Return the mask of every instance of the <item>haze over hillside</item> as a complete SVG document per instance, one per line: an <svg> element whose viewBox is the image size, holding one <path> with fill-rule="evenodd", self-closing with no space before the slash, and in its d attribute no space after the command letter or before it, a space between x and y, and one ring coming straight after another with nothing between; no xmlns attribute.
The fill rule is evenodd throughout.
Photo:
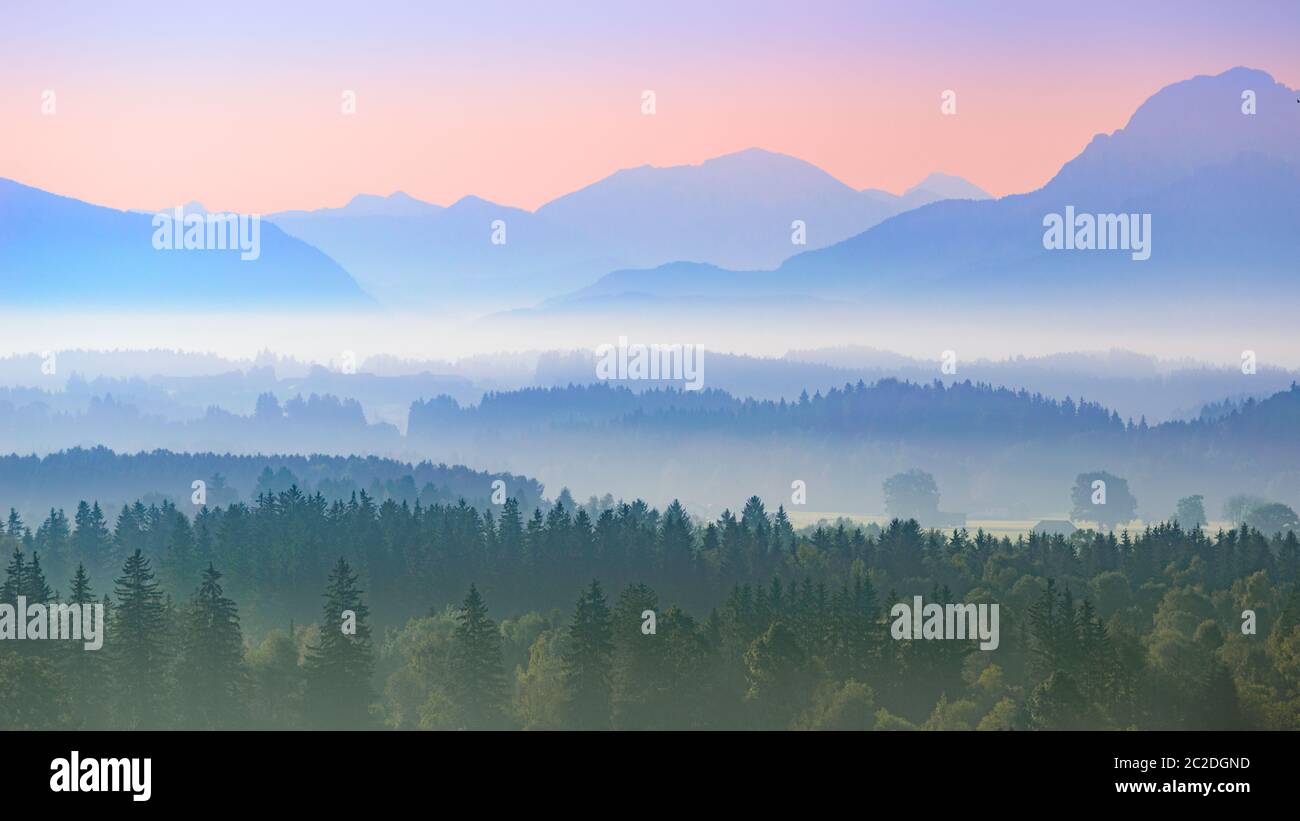
<svg viewBox="0 0 1300 821"><path fill-rule="evenodd" d="M1281 322L1300 293L1295 266L1300 252L1300 116L1293 91L1261 71L1241 68L1171 84L1138 108L1124 129L1097 138L1040 190L993 200L937 202L902 213L840 243L794 256L774 270L735 269L683 261L651 269L614 271L593 285L507 320L625 323L673 328L711 318L713 327L725 325L736 312L766 325L781 315L801 332L808 326L848 326L861 311L870 309L873 321L889 323L889 312L951 311L943 325L960 327L968 310L977 309L1082 334L1125 326L1163 331L1182 321L1204 324L1210 332L1229 327L1261 339ZM1151 217L1149 259L1134 259L1137 249L1049 250L1044 247L1046 217L1069 209L1078 214L1134 214ZM1248 89L1257 95L1257 113L1242 113L1242 93ZM907 325L933 333L935 325L925 317L909 316ZM1173 309L1153 316L1146 308L1152 300Z"/></svg>

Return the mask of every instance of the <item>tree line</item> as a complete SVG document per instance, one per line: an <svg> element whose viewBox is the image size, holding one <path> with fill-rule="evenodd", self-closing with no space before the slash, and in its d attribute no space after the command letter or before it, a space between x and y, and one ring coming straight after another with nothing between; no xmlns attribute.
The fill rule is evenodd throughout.
<svg viewBox="0 0 1300 821"><path fill-rule="evenodd" d="M782 508L770 514L757 497L709 522L692 519L677 502L660 512L640 501L574 510L563 501L525 516L512 498L494 512L466 505L375 504L366 496L332 504L292 489L188 517L174 508L129 506L111 529L93 504L82 504L70 532L48 520L32 531L13 513L0 538L8 560L0 601L103 603L109 616L103 652L42 641L0 642L1 727L775 728L954 729L1267 727L1300 729L1300 546L1294 534L1268 536L1248 527L1213 533L1172 523L1129 532L995 538L983 532L925 530L909 519L873 531L846 523L795 530ZM980 651L973 641L898 641L891 638L889 608L917 594L935 602L997 603L1003 631L997 651Z"/></svg>

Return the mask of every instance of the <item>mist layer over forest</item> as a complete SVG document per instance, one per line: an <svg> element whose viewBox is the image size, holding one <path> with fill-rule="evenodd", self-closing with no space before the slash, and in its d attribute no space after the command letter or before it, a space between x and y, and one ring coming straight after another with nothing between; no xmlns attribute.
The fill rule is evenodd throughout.
<svg viewBox="0 0 1300 821"><path fill-rule="evenodd" d="M1214 511L1230 496L1243 493L1297 505L1297 397L1293 373L1265 366L1256 371L1163 361L1120 352L957 364L954 375L941 366L866 348L793 352L779 359L704 354L706 390L688 392L672 381L596 380L591 353L533 352L448 362L409 361L387 356L326 367L265 354L253 363L161 351L51 354L54 373L41 373L47 359L34 355L0 360L0 374L17 386L0 389L0 451L32 456L102 446L124 454L161 448L178 453L376 456L408 463L458 464L486 474L506 472L533 477L552 500L565 487L579 498L607 494L665 504L678 497L702 513L716 514L732 503L737 475L770 504L790 503L793 482L803 482L807 511L885 515L882 482L891 475L917 468L935 476L945 509L977 519L1061 518L1069 506L1069 489L1078 473L1104 470L1127 479L1139 501L1139 518L1158 522L1185 496L1201 493ZM148 492L183 501L190 481L210 478L215 469L194 466L164 480L112 490L115 502ZM32 513L67 501L15 486L15 505ZM254 482L228 476L250 502ZM455 491L474 501L489 492L478 487ZM373 476L359 475L356 486L369 489ZM1116 408L1095 397L1114 396ZM311 471L295 471L305 484Z"/></svg>

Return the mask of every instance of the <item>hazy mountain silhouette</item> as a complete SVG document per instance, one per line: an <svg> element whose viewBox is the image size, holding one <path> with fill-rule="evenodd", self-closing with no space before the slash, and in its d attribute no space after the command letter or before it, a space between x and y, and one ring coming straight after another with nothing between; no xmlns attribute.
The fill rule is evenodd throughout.
<svg viewBox="0 0 1300 821"><path fill-rule="evenodd" d="M860 232L899 212L960 191L963 196L988 196L967 181L935 175L902 197L876 191L858 192L817 167L798 158L753 148L692 165L659 168L648 165L618 172L594 184L557 199L539 209L538 214L571 226L584 226L605 239L631 264L640 265L685 260L704 262L724 267L772 267L803 248L792 243L793 222L800 219L805 225L807 247L823 247Z"/></svg>
<svg viewBox="0 0 1300 821"><path fill-rule="evenodd" d="M865 189L862 194L874 200L895 206L895 214L934 202L946 199L964 199L981 200L990 198L989 194L963 178L938 172L934 172L916 185L908 189L901 196L877 189Z"/></svg>
<svg viewBox="0 0 1300 821"><path fill-rule="evenodd" d="M1259 70L1236 68L1213 77L1201 76L1166 87L1140 106L1123 130L1098 136L1043 187L1030 193L983 201L946 200L905 212L840 243L792 257L774 271L728 271L684 262L643 271L617 271L562 301L591 303L594 296L607 311L621 294L633 298L642 312L648 296L730 299L735 296L812 295L825 299L899 299L962 298L967 305L1011 299L1020 304L1053 307L1144 297L1209 304L1244 292L1260 295L1296 290L1295 265L1300 253L1300 112L1294 92ZM1152 253L1146 261L1133 261L1130 252L1045 250L1043 217L1072 205L1078 213L1151 213ZM1242 92L1256 93L1257 114L1242 113Z"/></svg>
<svg viewBox="0 0 1300 821"><path fill-rule="evenodd" d="M396 194L388 198L361 195L342 208L286 212L269 217L287 232L324 250L351 271L381 302L396 305L457 302L500 305L504 296L517 302L542 299L586 285L613 269L653 266L677 260L691 260L732 267L777 265L797 251L826 246L858 233L894 214L947 197L988 197L984 192L961 178L935 173L901 196L875 190L858 192L806 161L758 149L749 149L693 165L628 168L529 212L469 196L445 208ZM492 244L492 221L506 222L506 244ZM793 221L803 220L807 245L792 243Z"/></svg>
<svg viewBox="0 0 1300 821"><path fill-rule="evenodd" d="M325 307L367 310L377 306L341 266L317 249L289 236L263 219L260 228L260 254L256 259L242 260L238 250L156 250L153 246L154 227L151 214L116 210L49 193L10 180L0 179L0 268L5 286L0 301L7 304L112 307L224 308L237 307L314 308ZM185 206L185 213L200 213L201 205Z"/></svg>
<svg viewBox="0 0 1300 821"><path fill-rule="evenodd" d="M585 236L527 211L468 196L445 208L397 193L387 197L360 194L342 208L285 212L268 217L288 233L324 250L355 274L364 287L383 303L394 306L427 305L473 306L500 299L504 292L519 298L539 298L586 283L618 263L601 256ZM504 222L504 244L493 242L494 222Z"/></svg>
<svg viewBox="0 0 1300 821"><path fill-rule="evenodd" d="M359 194L343 207L276 213L262 220L261 258L242 262L236 253L164 252L152 248L152 211L116 211L0 179L0 261L9 277L7 299L17 304L243 307L265 305L364 307L376 300L386 306L437 306L468 310L534 302L583 287L612 270L642 268L680 260L698 261L725 267L776 266L796 251L832 245L898 213L947 198L985 198L988 194L961 178L935 173L900 195L873 189L858 192L808 162L760 149L749 149L689 166L628 168L529 212L468 196L445 208L398 192L388 196ZM199 202L181 207L184 215L208 213ZM794 222L802 221L805 245L793 242ZM498 219L504 225L505 243L492 241Z"/></svg>

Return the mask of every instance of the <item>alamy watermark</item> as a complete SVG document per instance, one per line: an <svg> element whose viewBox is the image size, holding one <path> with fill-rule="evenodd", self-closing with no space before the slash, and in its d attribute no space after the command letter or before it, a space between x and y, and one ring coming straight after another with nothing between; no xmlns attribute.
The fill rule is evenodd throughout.
<svg viewBox="0 0 1300 821"><path fill-rule="evenodd" d="M67 758L60 757L52 760L50 765L51 775L49 784L51 792L119 792L130 793L134 802L148 801L151 796L151 758L81 758L78 750L72 750Z"/></svg>
<svg viewBox="0 0 1300 821"><path fill-rule="evenodd" d="M1132 260L1145 261L1151 256L1151 214L1076 213L1073 205L1066 205L1065 214L1048 213L1041 222L1046 229L1043 236L1043 248L1050 250L1130 250Z"/></svg>
<svg viewBox="0 0 1300 821"><path fill-rule="evenodd" d="M154 215L152 222L154 229L152 243L154 250L238 250L242 261L251 261L260 258L260 215L242 215L230 213L207 214L193 213L187 215L179 205L172 213L160 212Z"/></svg>
<svg viewBox="0 0 1300 821"><path fill-rule="evenodd" d="M980 639L980 650L996 650L1000 643L999 628L999 604L951 604L923 603L923 596L914 596L912 604L901 602L893 605L889 614L894 620L891 626L891 635L896 640L932 639L965 640Z"/></svg>
<svg viewBox="0 0 1300 821"><path fill-rule="evenodd" d="M48 605L39 603L28 604L26 597L19 595L16 604L0 603L0 640L76 640L83 641L84 650L98 650L102 647L104 635L104 612L102 603L82 604L53 603Z"/></svg>
<svg viewBox="0 0 1300 821"><path fill-rule="evenodd" d="M619 336L617 345L603 344L596 349L596 377L601 380L654 380L683 381L685 390L700 390L704 383L703 346L692 344L629 344L626 336Z"/></svg>

